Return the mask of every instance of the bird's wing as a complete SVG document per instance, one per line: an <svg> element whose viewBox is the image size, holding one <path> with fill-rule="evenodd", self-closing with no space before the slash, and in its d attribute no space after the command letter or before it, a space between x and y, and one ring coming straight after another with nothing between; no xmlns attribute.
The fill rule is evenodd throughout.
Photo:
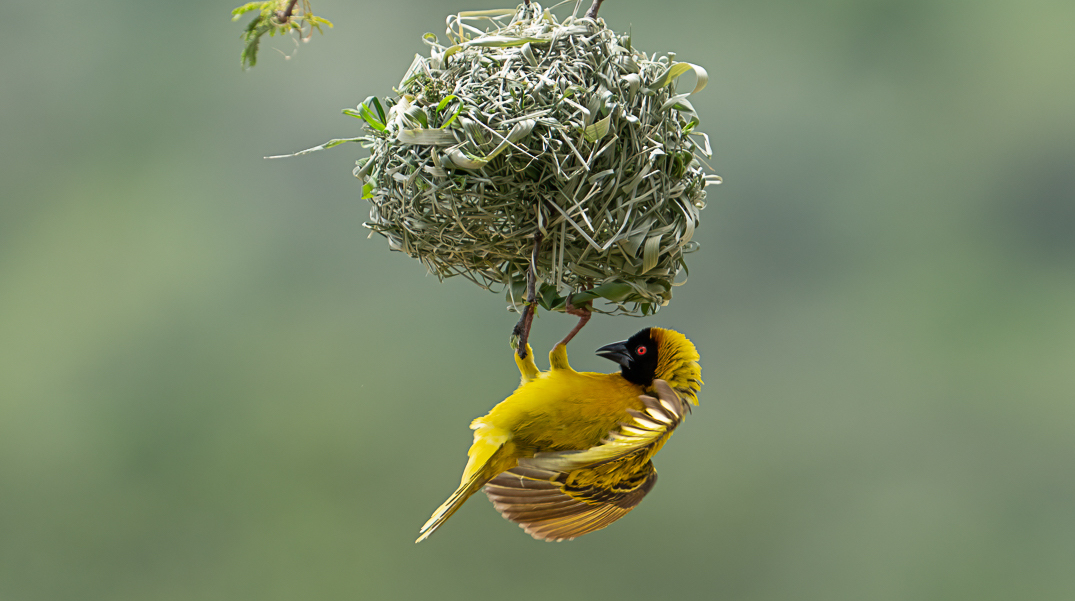
<svg viewBox="0 0 1075 601"><path fill-rule="evenodd" d="M614 487L591 485L579 488L567 486L553 480L561 473L518 467L502 473L485 485L485 491L497 510L507 519L518 524L529 534L535 538L548 541L568 540L605 527L628 513L655 484L657 475L650 461L638 477L617 483Z"/></svg>
<svg viewBox="0 0 1075 601"><path fill-rule="evenodd" d="M682 420L687 407L664 381L657 380L655 386L658 397L641 396L646 412L629 411L631 419L614 430L601 444L587 450L540 453L532 458L520 459L518 466L499 475L486 485L485 492L499 512L536 538L546 540L568 540L607 526L633 509L656 483L657 474L650 459Z"/></svg>
<svg viewBox="0 0 1075 601"><path fill-rule="evenodd" d="M654 386L658 399L645 395L639 397L645 406L643 412L627 409L631 419L612 430L601 444L585 450L538 453L535 457L518 460L521 466L563 472L568 472L586 467L593 467L623 459L633 455L644 454L651 457L669 437L682 420L689 408L664 380L655 380Z"/></svg>

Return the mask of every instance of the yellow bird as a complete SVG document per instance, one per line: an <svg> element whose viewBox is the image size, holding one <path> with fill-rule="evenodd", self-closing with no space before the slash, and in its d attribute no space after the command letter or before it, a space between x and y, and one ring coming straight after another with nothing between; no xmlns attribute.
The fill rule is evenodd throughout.
<svg viewBox="0 0 1075 601"><path fill-rule="evenodd" d="M523 379L514 393L472 424L474 440L459 488L433 514L420 531L417 543L431 536L469 497L482 488L500 513L535 538L552 541L568 540L605 527L630 511L653 487L658 477L651 460L690 408L681 398L697 406L701 383L698 351L685 336L672 330L653 327L644 329L627 340L602 347L596 353L621 365L620 373L577 372L569 366L565 343L557 344L549 355L550 371L540 372L534 363L532 352L516 360Z"/></svg>

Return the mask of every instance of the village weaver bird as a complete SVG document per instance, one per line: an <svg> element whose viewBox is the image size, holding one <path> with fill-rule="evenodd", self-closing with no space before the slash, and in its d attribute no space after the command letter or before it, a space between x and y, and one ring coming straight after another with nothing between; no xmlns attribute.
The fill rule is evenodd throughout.
<svg viewBox="0 0 1075 601"><path fill-rule="evenodd" d="M550 371L540 372L534 363L532 351L515 359L522 375L521 384L513 394L471 424L474 440L459 488L433 514L420 531L417 543L432 535L469 497L482 488L500 513L535 538L550 541L569 540L604 527L627 514L655 486L657 474L651 461L690 408L686 401L696 405L701 384L698 352L690 341L679 332L653 327L644 329L627 340L602 347L596 353L621 365L619 373L577 372L569 366L565 343L557 344L549 354Z"/></svg>

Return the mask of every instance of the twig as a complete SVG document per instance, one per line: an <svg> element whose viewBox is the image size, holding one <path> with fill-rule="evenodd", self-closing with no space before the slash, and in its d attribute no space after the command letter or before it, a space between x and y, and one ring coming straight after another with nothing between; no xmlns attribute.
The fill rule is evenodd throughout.
<svg viewBox="0 0 1075 601"><path fill-rule="evenodd" d="M290 1L287 7L284 11L277 11L277 17L278 21L282 24L286 24L292 16L294 8L299 0L290 0Z"/></svg>
<svg viewBox="0 0 1075 601"><path fill-rule="evenodd" d="M593 0L593 3L587 12L585 16L592 19L596 20L601 5L604 0Z"/></svg>
<svg viewBox="0 0 1075 601"><path fill-rule="evenodd" d="M518 338L517 354L522 359L526 359L528 339L536 309L536 265L542 238L541 230L537 230L534 236L534 244L530 263L527 273L527 297L522 315L519 321L513 329L512 336Z"/></svg>

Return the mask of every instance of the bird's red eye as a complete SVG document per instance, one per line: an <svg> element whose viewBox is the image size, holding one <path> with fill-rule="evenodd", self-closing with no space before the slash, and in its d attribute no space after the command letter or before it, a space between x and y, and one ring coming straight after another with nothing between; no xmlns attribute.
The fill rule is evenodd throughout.
<svg viewBox="0 0 1075 601"><path fill-rule="evenodd" d="M636 349L636 353L638 356L642 356L646 354L648 350L646 346L640 346Z"/></svg>

